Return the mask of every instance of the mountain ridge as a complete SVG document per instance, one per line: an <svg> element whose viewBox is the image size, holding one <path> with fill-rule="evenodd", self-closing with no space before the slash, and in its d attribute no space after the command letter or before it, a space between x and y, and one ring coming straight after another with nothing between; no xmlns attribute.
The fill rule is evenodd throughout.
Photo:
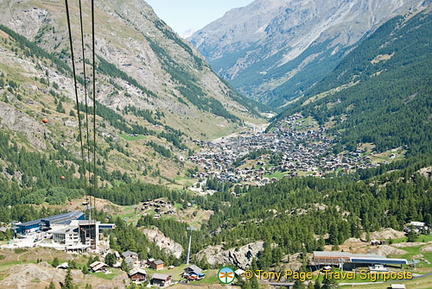
<svg viewBox="0 0 432 289"><path fill-rule="evenodd" d="M132 97L125 97L121 92L117 95L111 95L116 91L105 84L103 94L111 97L102 99L98 96L101 102L113 108L117 106L121 109L128 105L135 105L142 109L162 109L171 116L166 120L171 121L170 125L180 126L187 131L192 122L178 116L186 114L192 117L198 113L191 107L198 106L203 113L209 112L221 116L221 123L227 116L229 121L236 119L233 114L243 114L247 117L247 109L233 101L231 96L241 98L216 77L194 49L181 39L162 21L156 16L150 6L143 1L131 0L118 7L115 1L108 1L103 4L97 1L96 34L96 53L136 80L140 84L149 90L139 97L140 89L134 93L128 92ZM62 11L64 5L57 1L39 1L40 8L28 1L13 1L3 10L1 23L22 34L48 51L52 52L70 63L70 56L67 52L68 48L65 20L65 16ZM179 86L186 88L190 85L200 87L202 101L188 98L190 93L186 95L179 90ZM178 77L179 73L190 75L190 80L179 83ZM75 48L77 56L81 54L80 46L75 38ZM85 40L89 40L90 29L87 24L85 28ZM73 33L79 33L76 20L73 24ZM215 109L204 104L208 101L219 107ZM89 20L88 9L84 13L84 21ZM76 13L78 7L71 7L72 12ZM148 92L159 95L156 99ZM110 36L110 41L104 38ZM134 87L128 87L133 92ZM216 129L214 125L206 123ZM191 129L188 133L194 134ZM182 72L185 67L190 67ZM231 112L226 111L227 107ZM199 127L195 126L198 132Z"/></svg>
<svg viewBox="0 0 432 289"><path fill-rule="evenodd" d="M408 157L431 153L430 141L432 128L430 123L431 107L430 72L428 68L431 64L430 38L428 33L432 28L432 14L430 8L417 13L396 17L386 22L347 55L333 71L306 94L279 116L279 120L293 113L300 113L314 118L322 125L326 125L329 131L340 138L339 148L343 148L353 151L363 144L370 143L375 146L374 150L378 153L397 148L406 150Z"/></svg>
<svg viewBox="0 0 432 289"><path fill-rule="evenodd" d="M233 10L188 38L208 60L216 72L231 83L238 91L276 107L300 95L331 71L362 37L371 32L391 17L420 9L431 4L431 1L359 1L340 1L329 3L314 1L295 1L277 0L269 2L258 0L245 7ZM255 18L260 10L262 15L260 19Z"/></svg>

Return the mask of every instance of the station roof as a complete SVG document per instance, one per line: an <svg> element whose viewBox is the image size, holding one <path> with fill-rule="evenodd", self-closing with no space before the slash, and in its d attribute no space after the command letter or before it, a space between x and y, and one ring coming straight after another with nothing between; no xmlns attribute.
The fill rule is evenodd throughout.
<svg viewBox="0 0 432 289"><path fill-rule="evenodd" d="M410 263L406 259L388 258L384 256L373 254L356 254L344 252L334 252L318 251L313 252L315 262L316 261L325 261L326 259L333 260L340 259L341 262L361 263L374 264L386 264L402 265Z"/></svg>
<svg viewBox="0 0 432 289"><path fill-rule="evenodd" d="M379 258L367 258L358 257L354 258L350 258L350 261L353 263L357 263L384 264L404 265L408 264L408 262L406 259L386 258L385 257Z"/></svg>
<svg viewBox="0 0 432 289"><path fill-rule="evenodd" d="M85 214L82 212L72 211L74 212L69 212L67 213L50 216L22 223L17 226L24 227L29 227L34 226L39 224L43 221L46 221L56 223L61 223L62 220L68 221L82 217Z"/></svg>
<svg viewBox="0 0 432 289"><path fill-rule="evenodd" d="M40 220L45 221L54 222L59 221L59 222L64 219L70 220L73 219L77 219L83 216L84 214L83 212L73 211L74 212L69 212L64 214L60 214L43 218Z"/></svg>
<svg viewBox="0 0 432 289"><path fill-rule="evenodd" d="M36 219L38 220L34 220L26 222L19 224L17 225L20 227L31 227L37 225L39 225L42 219Z"/></svg>

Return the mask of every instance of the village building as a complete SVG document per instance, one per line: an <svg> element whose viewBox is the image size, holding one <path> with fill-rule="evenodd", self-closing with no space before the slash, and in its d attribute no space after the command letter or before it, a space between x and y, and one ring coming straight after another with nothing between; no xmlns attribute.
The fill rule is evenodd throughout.
<svg viewBox="0 0 432 289"><path fill-rule="evenodd" d="M197 274L203 274L202 269L195 265L191 265L187 267L184 270L185 273L188 274L192 274L190 273Z"/></svg>
<svg viewBox="0 0 432 289"><path fill-rule="evenodd" d="M68 262L64 262L60 264L55 268L60 269L68 269L69 265L69 264Z"/></svg>
<svg viewBox="0 0 432 289"><path fill-rule="evenodd" d="M95 273L100 272L105 272L107 270L108 266L108 265L104 263L99 261L96 261L91 264L90 263L90 267L91 271Z"/></svg>
<svg viewBox="0 0 432 289"><path fill-rule="evenodd" d="M138 283L145 282L147 279L147 273L144 269L138 268L137 268L129 271L128 275L132 282Z"/></svg>
<svg viewBox="0 0 432 289"><path fill-rule="evenodd" d="M171 277L171 276L172 275L155 273L152 277L151 282L152 285L158 285L156 286L166 287L172 284Z"/></svg>
<svg viewBox="0 0 432 289"><path fill-rule="evenodd" d="M121 254L123 258L127 258L130 257L135 260L138 260L138 254L136 252L128 251L130 250L126 251Z"/></svg>
<svg viewBox="0 0 432 289"><path fill-rule="evenodd" d="M124 258L124 260L126 264L128 269L131 269L135 267L135 265L137 262L135 259L129 256L129 257Z"/></svg>
<svg viewBox="0 0 432 289"><path fill-rule="evenodd" d="M413 221L410 222L410 223L406 225L404 230L405 232L409 232L412 230L413 230L418 233L425 232L429 230L429 228L425 222Z"/></svg>
<svg viewBox="0 0 432 289"><path fill-rule="evenodd" d="M155 270L160 270L164 269L164 262L161 260L156 260L152 262L151 261L149 265L150 267L151 268Z"/></svg>
<svg viewBox="0 0 432 289"><path fill-rule="evenodd" d="M190 265L184 269L183 277L190 281L197 280L199 280L205 277L205 275L202 271L202 269L195 265Z"/></svg>

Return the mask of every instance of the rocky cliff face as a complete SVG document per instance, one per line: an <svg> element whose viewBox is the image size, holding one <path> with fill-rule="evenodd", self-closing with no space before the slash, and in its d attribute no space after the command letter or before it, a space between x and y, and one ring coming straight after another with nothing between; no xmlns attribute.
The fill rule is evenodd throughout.
<svg viewBox="0 0 432 289"><path fill-rule="evenodd" d="M242 268L246 268L251 265L253 258L257 259L257 255L264 250L264 242L259 241L237 248L232 248L224 251L221 245L215 246L211 246L201 251L197 255L198 259L205 257L210 265L233 264L237 267Z"/></svg>
<svg viewBox="0 0 432 289"><path fill-rule="evenodd" d="M157 228L154 228L150 229L146 228L141 231L147 236L149 240L153 242L166 253L174 255L176 258L180 258L184 250L182 246L178 243L175 242L171 239L167 237Z"/></svg>
<svg viewBox="0 0 432 289"><path fill-rule="evenodd" d="M197 32L189 39L202 53L206 57L217 73L228 80L240 91L252 97L266 101L275 106L283 105L287 100L297 97L333 69L350 48L367 34L392 17L421 9L431 4L431 0L391 0L387 1L373 0L338 0L334 1L302 0L257 0L246 7L232 10L223 17Z"/></svg>

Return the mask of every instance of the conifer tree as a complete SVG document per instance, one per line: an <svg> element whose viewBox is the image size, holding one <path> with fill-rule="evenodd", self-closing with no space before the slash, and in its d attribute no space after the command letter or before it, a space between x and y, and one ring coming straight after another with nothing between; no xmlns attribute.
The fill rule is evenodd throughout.
<svg viewBox="0 0 432 289"><path fill-rule="evenodd" d="M63 289L76 289L76 287L73 282L73 278L72 275L70 267L69 269L68 267L64 282L61 287Z"/></svg>

